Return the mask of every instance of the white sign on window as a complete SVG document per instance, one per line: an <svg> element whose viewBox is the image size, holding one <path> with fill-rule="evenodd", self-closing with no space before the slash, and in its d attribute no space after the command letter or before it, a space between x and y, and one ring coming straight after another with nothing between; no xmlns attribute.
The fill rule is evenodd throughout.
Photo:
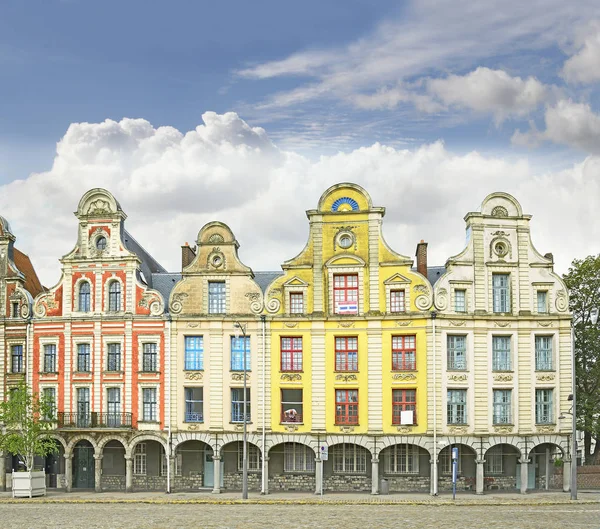
<svg viewBox="0 0 600 529"><path fill-rule="evenodd" d="M401 425L412 425L413 423L413 416L414 412L411 410L407 411L401 411L401 415L400 420Z"/></svg>

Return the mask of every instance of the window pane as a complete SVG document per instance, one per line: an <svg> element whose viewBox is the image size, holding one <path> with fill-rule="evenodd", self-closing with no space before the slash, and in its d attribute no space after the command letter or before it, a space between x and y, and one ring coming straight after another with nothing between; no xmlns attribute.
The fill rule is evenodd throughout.
<svg viewBox="0 0 600 529"><path fill-rule="evenodd" d="M185 365L184 370L203 370L203 336L187 336L185 339L185 358L184 363Z"/></svg>
<svg viewBox="0 0 600 529"><path fill-rule="evenodd" d="M510 336L492 336L492 369L495 371L511 371L511 365Z"/></svg>
<svg viewBox="0 0 600 529"><path fill-rule="evenodd" d="M545 370L553 370L552 336L535 336L535 352L536 370L540 371Z"/></svg>
<svg viewBox="0 0 600 529"><path fill-rule="evenodd" d="M467 370L466 355L466 336L447 335L447 361L449 370Z"/></svg>
<svg viewBox="0 0 600 529"><path fill-rule="evenodd" d="M249 336L231 337L231 371L244 371L244 353L245 351L246 366L245 364L246 371L251 371L251 345Z"/></svg>
<svg viewBox="0 0 600 529"><path fill-rule="evenodd" d="M493 312L498 313L503 313L510 312L509 303L510 300L509 295L509 274L492 274L493 298Z"/></svg>
<svg viewBox="0 0 600 529"><path fill-rule="evenodd" d="M465 312L466 310L466 291L462 289L458 289L460 290L455 290L455 312Z"/></svg>
<svg viewBox="0 0 600 529"><path fill-rule="evenodd" d="M226 301L225 288L225 282L208 281L208 310L209 314L220 314L225 313L225 305Z"/></svg>

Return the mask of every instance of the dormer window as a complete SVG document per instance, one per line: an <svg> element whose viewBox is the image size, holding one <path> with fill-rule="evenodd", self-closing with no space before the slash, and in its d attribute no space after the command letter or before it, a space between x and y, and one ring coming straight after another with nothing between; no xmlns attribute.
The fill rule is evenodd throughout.
<svg viewBox="0 0 600 529"><path fill-rule="evenodd" d="M304 314L304 296L302 292L291 292L289 296L290 302L290 314Z"/></svg>
<svg viewBox="0 0 600 529"><path fill-rule="evenodd" d="M96 239L96 243L95 244L97 249L101 251L104 251L106 248L107 244L107 240L104 236L100 236Z"/></svg>
<svg viewBox="0 0 600 529"><path fill-rule="evenodd" d="M108 312L116 312L120 311L121 307L121 284L117 281L112 281L109 285L109 293Z"/></svg>

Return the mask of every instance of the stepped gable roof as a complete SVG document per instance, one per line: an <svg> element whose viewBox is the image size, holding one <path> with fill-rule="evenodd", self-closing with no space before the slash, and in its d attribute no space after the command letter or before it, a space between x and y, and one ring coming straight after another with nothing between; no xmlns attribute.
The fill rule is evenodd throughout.
<svg viewBox="0 0 600 529"><path fill-rule="evenodd" d="M46 290L46 289L41 283L36 273L32 263L28 255L25 254L16 248L13 248L13 261L18 270L22 273L25 279L24 288L35 298L40 293Z"/></svg>
<svg viewBox="0 0 600 529"><path fill-rule="evenodd" d="M254 272L255 277L253 278L260 287L263 293L266 293L266 290L271 283L277 278L283 276L284 274L283 272L275 271L262 271L258 272Z"/></svg>

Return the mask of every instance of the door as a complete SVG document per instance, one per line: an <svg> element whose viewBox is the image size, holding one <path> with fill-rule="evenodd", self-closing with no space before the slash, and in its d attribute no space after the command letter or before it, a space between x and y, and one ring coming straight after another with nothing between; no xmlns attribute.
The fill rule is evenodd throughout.
<svg viewBox="0 0 600 529"><path fill-rule="evenodd" d="M75 447L74 452L73 469L74 473L73 484L73 488L84 488L91 489L95 487L95 471L94 450L90 443L85 441L82 441Z"/></svg>
<svg viewBox="0 0 600 529"><path fill-rule="evenodd" d="M205 453L204 470L204 478L203 482L205 487L214 487L214 463L211 453ZM220 487L223 487L224 479L224 462L220 460Z"/></svg>
<svg viewBox="0 0 600 529"><path fill-rule="evenodd" d="M120 393L120 388L109 388L107 391L107 402L108 406L107 427L121 427L121 419L120 412L121 408Z"/></svg>
<svg viewBox="0 0 600 529"><path fill-rule="evenodd" d="M89 388L78 388L77 391L77 426L81 428L86 428L90 426L90 395Z"/></svg>
<svg viewBox="0 0 600 529"><path fill-rule="evenodd" d="M47 454L45 464L45 472L47 477L48 483L48 488L57 488L57 476L59 473L59 459L60 455L57 451L56 453Z"/></svg>

